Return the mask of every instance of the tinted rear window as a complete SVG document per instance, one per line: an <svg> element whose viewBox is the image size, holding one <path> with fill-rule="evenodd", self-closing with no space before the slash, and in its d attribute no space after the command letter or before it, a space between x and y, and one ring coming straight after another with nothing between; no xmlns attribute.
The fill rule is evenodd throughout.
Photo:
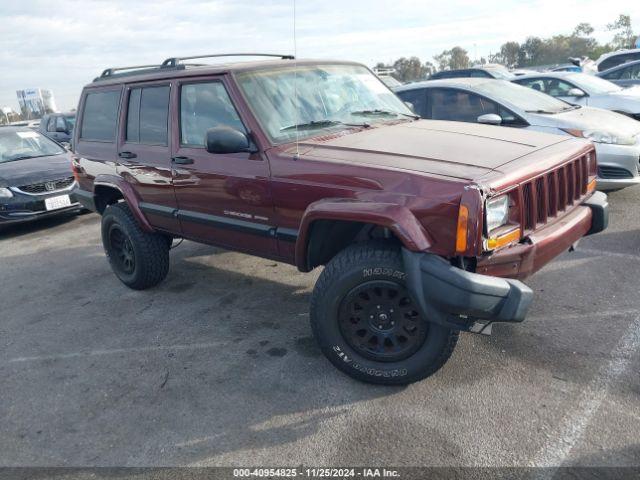
<svg viewBox="0 0 640 480"><path fill-rule="evenodd" d="M155 86L151 87L136 88L132 89L129 97L127 117L127 129L126 138L127 142L139 143L150 145L167 145L169 90L169 86Z"/></svg>
<svg viewBox="0 0 640 480"><path fill-rule="evenodd" d="M120 90L112 91L89 93L86 98L85 102L80 139L109 142L115 142L118 108L120 96Z"/></svg>

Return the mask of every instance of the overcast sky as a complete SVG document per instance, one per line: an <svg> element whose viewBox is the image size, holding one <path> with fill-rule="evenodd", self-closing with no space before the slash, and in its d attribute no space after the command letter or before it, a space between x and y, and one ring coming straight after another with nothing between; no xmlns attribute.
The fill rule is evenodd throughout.
<svg viewBox="0 0 640 480"><path fill-rule="evenodd" d="M44 0L0 0L0 61L3 69L0 78L0 106L9 105L17 109L16 90L33 87L53 89L59 109L75 108L82 87L106 67L160 62L167 57L202 53L258 51L263 52L293 53L293 0L213 0L209 1L119 0L96 1ZM640 31L640 0L534 0L508 1L486 0L297 0L297 49L299 57L353 59L372 66L379 61L390 61L399 57L416 55L424 61L452 46L459 45L468 50L472 58L494 52L507 40L523 41L528 35L545 36L560 33L570 33L579 22L591 22L598 40L607 41L611 36L605 26L621 13L631 14L635 32Z"/></svg>

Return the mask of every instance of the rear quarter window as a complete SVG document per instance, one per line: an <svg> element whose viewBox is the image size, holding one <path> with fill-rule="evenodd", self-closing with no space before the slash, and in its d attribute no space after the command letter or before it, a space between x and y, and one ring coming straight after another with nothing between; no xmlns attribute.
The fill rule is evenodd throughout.
<svg viewBox="0 0 640 480"><path fill-rule="evenodd" d="M116 130L120 97L120 90L113 90L101 92L88 93L85 100L80 136L81 139L91 141L114 142L116 135Z"/></svg>

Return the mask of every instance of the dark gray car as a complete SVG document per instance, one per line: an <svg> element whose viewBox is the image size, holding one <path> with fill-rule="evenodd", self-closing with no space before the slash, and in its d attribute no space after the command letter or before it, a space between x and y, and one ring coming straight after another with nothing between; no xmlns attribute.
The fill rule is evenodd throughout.
<svg viewBox="0 0 640 480"><path fill-rule="evenodd" d="M3 127L0 131L0 227L8 224L33 220L38 218L80 211L81 207L77 202L74 195L75 183L71 168L70 154L58 144L28 127Z"/></svg>
<svg viewBox="0 0 640 480"><path fill-rule="evenodd" d="M602 78L622 87L630 87L640 85L640 60L637 61L629 62L599 73L596 75L601 78Z"/></svg>

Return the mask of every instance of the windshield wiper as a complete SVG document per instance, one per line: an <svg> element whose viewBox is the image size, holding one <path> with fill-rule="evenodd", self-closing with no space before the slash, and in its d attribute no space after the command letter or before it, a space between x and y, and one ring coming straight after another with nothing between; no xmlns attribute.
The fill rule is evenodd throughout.
<svg viewBox="0 0 640 480"><path fill-rule="evenodd" d="M401 112L396 112L387 110L379 109L374 109L372 110L366 110L356 111L350 112L351 115L360 116L358 115L365 116L403 116L411 118L417 120L421 118L420 116L413 114L409 114Z"/></svg>
<svg viewBox="0 0 640 480"><path fill-rule="evenodd" d="M549 111L538 109L540 110L526 110L526 113L543 114L556 114L560 112L558 111ZM565 110L560 110L563 111Z"/></svg>
<svg viewBox="0 0 640 480"><path fill-rule="evenodd" d="M339 125L351 126L368 128L370 125L366 123L358 124L353 124L342 122L343 121L324 119L326 120L315 120L308 122L287 126L280 129L281 132L296 129L301 129L306 130L320 128L324 128Z"/></svg>

